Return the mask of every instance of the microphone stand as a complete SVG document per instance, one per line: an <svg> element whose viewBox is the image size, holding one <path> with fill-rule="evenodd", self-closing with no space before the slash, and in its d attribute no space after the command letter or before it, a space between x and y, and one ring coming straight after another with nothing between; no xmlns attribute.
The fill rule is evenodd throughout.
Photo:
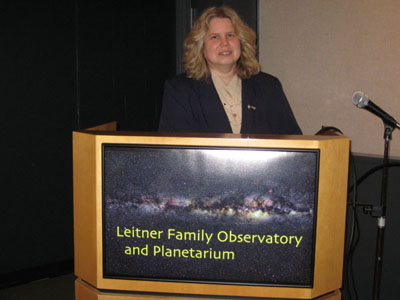
<svg viewBox="0 0 400 300"><path fill-rule="evenodd" d="M382 270L384 241L384 237L386 225L386 208L387 196L389 155L389 148L390 142L394 128L385 122L384 137L385 144L384 148L383 169L382 177L381 194L381 199L380 206L375 210L376 214L374 216L378 218L377 221L377 238L376 243L375 266L374 272L373 291L373 300L380 300L380 290Z"/></svg>

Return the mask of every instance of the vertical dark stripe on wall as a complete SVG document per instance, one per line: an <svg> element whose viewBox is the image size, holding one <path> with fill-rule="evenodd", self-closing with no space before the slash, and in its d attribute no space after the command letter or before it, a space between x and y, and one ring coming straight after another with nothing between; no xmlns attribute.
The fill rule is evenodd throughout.
<svg viewBox="0 0 400 300"><path fill-rule="evenodd" d="M74 20L75 24L75 78L76 92L76 96L74 108L74 129L77 130L81 129L80 124L80 95L79 74L79 20L79 5L78 0L75 0L74 12L75 16Z"/></svg>

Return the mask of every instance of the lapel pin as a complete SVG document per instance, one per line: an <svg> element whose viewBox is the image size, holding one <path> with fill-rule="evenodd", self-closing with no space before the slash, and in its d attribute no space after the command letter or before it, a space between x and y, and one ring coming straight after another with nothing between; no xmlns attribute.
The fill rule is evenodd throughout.
<svg viewBox="0 0 400 300"><path fill-rule="evenodd" d="M256 109L256 107L251 105L248 105L248 109L251 110L255 111Z"/></svg>

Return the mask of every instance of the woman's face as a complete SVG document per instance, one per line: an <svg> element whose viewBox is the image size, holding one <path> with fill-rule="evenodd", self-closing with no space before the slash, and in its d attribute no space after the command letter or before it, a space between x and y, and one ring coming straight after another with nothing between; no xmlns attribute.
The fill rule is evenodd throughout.
<svg viewBox="0 0 400 300"><path fill-rule="evenodd" d="M210 23L208 31L205 37L205 40L203 53L210 68L222 72L228 72L234 70L241 53L240 41L229 18L213 18Z"/></svg>

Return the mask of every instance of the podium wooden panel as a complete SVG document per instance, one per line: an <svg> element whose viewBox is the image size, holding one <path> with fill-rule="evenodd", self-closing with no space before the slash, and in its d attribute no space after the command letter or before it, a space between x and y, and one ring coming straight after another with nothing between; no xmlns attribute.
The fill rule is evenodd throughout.
<svg viewBox="0 0 400 300"><path fill-rule="evenodd" d="M75 288L76 300L220 300L227 299L226 297L220 298L210 297L182 296L156 295L138 294L134 294L106 292L100 291L79 279L75 280ZM341 300L341 293L339 289L335 291L323 296L311 299L312 300ZM295 299L281 298L279 299L275 298L256 298L262 300L293 300ZM236 299L234 298L227 298L232 300ZM244 298L237 298L239 300Z"/></svg>

